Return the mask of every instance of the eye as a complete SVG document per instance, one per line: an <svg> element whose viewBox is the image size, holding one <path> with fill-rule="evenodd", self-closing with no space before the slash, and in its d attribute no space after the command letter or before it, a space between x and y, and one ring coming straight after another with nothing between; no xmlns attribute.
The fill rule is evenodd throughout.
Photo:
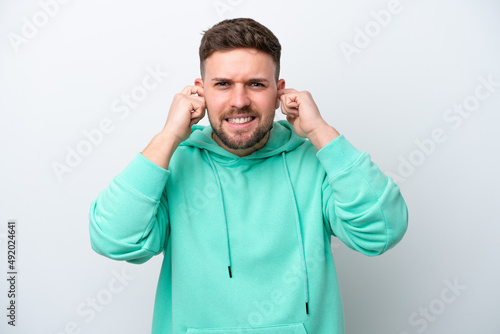
<svg viewBox="0 0 500 334"><path fill-rule="evenodd" d="M215 85L215 86L224 87L228 86L228 82L217 82Z"/></svg>
<svg viewBox="0 0 500 334"><path fill-rule="evenodd" d="M266 87L261 83L257 82L253 82L252 84L251 82L251 86L256 87Z"/></svg>

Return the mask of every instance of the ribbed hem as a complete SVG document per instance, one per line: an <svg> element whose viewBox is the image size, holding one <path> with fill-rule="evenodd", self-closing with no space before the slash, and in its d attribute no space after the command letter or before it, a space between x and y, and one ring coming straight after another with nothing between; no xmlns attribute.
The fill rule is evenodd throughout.
<svg viewBox="0 0 500 334"><path fill-rule="evenodd" d="M156 201L159 201L168 179L171 172L157 165L145 157L140 152L137 155L118 176L129 185L146 196Z"/></svg>
<svg viewBox="0 0 500 334"><path fill-rule="evenodd" d="M363 153L355 148L343 135L340 135L318 151L316 155L325 170L330 178L354 164L360 157Z"/></svg>

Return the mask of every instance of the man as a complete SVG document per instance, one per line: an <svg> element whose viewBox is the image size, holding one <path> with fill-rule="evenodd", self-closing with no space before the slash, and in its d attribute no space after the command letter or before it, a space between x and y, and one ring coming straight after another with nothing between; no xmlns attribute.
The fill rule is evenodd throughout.
<svg viewBox="0 0 500 334"><path fill-rule="evenodd" d="M164 128L100 194L91 206L90 227L92 246L97 252L113 259L142 263L163 252L164 258L157 289L152 333L344 333L342 304L330 244L332 234L351 248L367 255L378 255L388 250L401 240L407 228L407 208L397 185L380 171L367 154L359 151L322 118L311 94L285 88L285 80L279 79L280 43L272 32L252 19L234 19L221 22L204 33L200 48L201 77L174 97ZM274 122L275 111L279 106L288 119ZM206 109L211 126L196 125L205 115Z"/></svg>

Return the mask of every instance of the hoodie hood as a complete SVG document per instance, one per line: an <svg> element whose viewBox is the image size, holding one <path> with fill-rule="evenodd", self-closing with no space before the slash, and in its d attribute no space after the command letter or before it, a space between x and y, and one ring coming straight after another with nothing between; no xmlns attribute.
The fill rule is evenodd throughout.
<svg viewBox="0 0 500 334"><path fill-rule="evenodd" d="M205 126L194 124L192 128L191 136L186 140L179 145L181 146L191 146L206 150L212 153L227 158L224 160L243 159L249 160L266 158L286 152L292 151L306 141L306 139L299 136L294 132L293 127L288 121L283 120L273 122L273 126L270 132L269 138L265 145L260 149L245 157L241 157L229 152L217 144L212 138L213 130L211 126Z"/></svg>
<svg viewBox="0 0 500 334"><path fill-rule="evenodd" d="M241 157L229 152L217 144L212 137L213 130L211 126L193 125L191 136L185 141L180 144L180 146L190 146L198 148L203 152L213 172L217 185L221 212L223 228L225 232L225 236L227 251L227 265L229 278L233 278L231 254L231 242L224 201L223 190L221 185L219 173L216 166L213 161L217 161L220 165L230 166L242 162L249 163L274 156L281 155L283 171L283 176L286 181L288 186L290 199L293 204L294 222L297 238L297 245L300 255L304 292L305 312L309 315L309 284L301 224L296 199L295 193L288 169L286 154L304 143L307 140L297 135L293 129L293 127L287 120L281 120L273 123L269 138L265 145L260 149L247 156Z"/></svg>

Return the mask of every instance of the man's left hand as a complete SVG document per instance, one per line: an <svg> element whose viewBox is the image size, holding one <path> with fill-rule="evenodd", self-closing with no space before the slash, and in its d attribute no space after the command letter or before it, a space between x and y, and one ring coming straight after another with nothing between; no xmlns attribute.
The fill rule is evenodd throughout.
<svg viewBox="0 0 500 334"><path fill-rule="evenodd" d="M311 95L308 91L304 91L300 92L293 89L281 89L277 91L280 100L282 113L287 116L287 121L292 124L297 135L308 138L318 150L339 135L337 131L326 123L323 119L316 104Z"/></svg>

